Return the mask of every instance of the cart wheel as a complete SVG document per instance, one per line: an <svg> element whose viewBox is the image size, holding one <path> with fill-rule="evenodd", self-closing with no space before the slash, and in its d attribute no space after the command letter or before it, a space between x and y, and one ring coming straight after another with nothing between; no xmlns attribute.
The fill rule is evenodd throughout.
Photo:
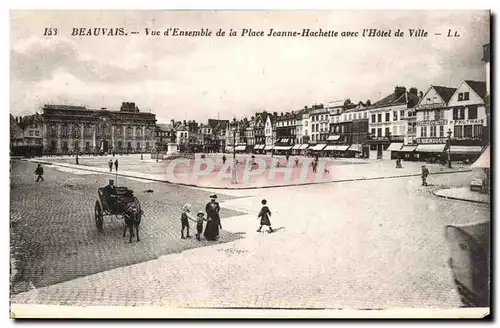
<svg viewBox="0 0 500 328"><path fill-rule="evenodd" d="M103 214L101 206L99 202L97 201L96 200L95 207L95 220L96 226L99 232L102 232L103 228Z"/></svg>

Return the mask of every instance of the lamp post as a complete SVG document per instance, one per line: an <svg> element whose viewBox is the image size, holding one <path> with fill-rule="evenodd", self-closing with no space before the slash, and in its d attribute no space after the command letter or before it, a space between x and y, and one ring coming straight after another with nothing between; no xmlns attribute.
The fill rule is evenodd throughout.
<svg viewBox="0 0 500 328"><path fill-rule="evenodd" d="M76 141L77 141L76 158L76 165L79 165L79 140L77 137Z"/></svg>
<svg viewBox="0 0 500 328"><path fill-rule="evenodd" d="M231 182L232 184L236 184L237 183L236 176L236 156L235 158L236 137L237 123L236 118L233 118L233 120L231 124L231 127L233 135L233 160L231 174L232 172L231 178Z"/></svg>
<svg viewBox="0 0 500 328"><path fill-rule="evenodd" d="M448 168L452 168L451 161L451 138L452 132L450 128L447 133L448 137Z"/></svg>

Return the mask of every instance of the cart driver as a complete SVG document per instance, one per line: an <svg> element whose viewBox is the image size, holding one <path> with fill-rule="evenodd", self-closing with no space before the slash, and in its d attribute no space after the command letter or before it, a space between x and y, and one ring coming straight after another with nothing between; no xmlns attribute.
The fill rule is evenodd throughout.
<svg viewBox="0 0 500 328"><path fill-rule="evenodd" d="M107 203L110 208L114 209L116 206L116 201L117 193L114 184L114 180L110 179L109 182L109 183L104 189L104 196Z"/></svg>

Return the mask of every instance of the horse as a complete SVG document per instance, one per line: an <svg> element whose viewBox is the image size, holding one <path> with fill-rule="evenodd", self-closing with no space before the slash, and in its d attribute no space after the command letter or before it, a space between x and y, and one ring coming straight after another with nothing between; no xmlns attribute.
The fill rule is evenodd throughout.
<svg viewBox="0 0 500 328"><path fill-rule="evenodd" d="M125 208L123 215L123 217L125 224L123 235L124 238L126 235L127 227L129 230L129 243L132 243L132 238L134 237L134 233L133 228L135 227L136 232L137 236L137 242L141 241L140 240L139 235L139 226L141 222L141 218L144 211L140 210L135 202L130 202Z"/></svg>

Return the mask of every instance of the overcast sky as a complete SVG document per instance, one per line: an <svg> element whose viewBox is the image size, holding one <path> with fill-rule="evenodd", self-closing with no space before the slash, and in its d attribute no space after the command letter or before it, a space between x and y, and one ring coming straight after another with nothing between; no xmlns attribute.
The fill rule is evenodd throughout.
<svg viewBox="0 0 500 328"><path fill-rule="evenodd" d="M354 11L264 12L254 11L222 12L198 11L46 11L32 12L12 11L11 16L11 114L18 115L34 113L46 103L81 105L93 108L105 107L117 110L123 101L134 101L142 111L153 111L160 123L175 119L193 119L206 122L207 118L241 118L262 110L283 112L302 108L306 105L350 98L353 102L370 100L374 102L391 93L397 84L425 91L431 85L457 86L462 79L485 80L485 70L482 61L482 45L489 42L489 13L476 11ZM169 27L188 29L208 28L214 30L251 28L255 30L300 30L304 28L343 31L360 31L364 28L397 29L424 28L430 33L428 38L306 38L286 39L274 38L222 37L199 38L146 37L143 32L146 27L163 30ZM72 27L124 27L128 33L138 31L141 35L86 37L71 36ZM58 27L58 37L42 36L45 27ZM460 38L445 38L448 29L457 30Z"/></svg>

